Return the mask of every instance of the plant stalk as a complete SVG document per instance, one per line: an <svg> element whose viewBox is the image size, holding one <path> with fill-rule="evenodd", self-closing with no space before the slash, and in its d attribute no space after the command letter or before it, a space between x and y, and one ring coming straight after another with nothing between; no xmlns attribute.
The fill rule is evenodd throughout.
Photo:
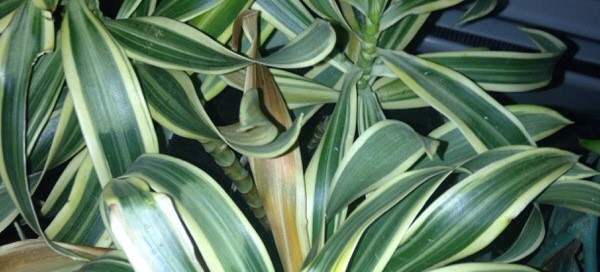
<svg viewBox="0 0 600 272"><path fill-rule="evenodd" d="M270 227L261 198L259 197L258 192L251 175L249 173L241 164L235 155L233 151L229 148L227 144L221 141L206 141L201 142L206 152L212 156L217 164L223 169L225 174L232 180L237 191L239 191L249 207L250 207L254 215L265 229L270 229Z"/></svg>

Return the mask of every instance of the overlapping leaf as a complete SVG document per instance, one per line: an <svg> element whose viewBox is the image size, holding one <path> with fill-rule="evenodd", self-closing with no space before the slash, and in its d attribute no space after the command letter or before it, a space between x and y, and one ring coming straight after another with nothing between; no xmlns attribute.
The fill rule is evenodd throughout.
<svg viewBox="0 0 600 272"><path fill-rule="evenodd" d="M495 262L502 262L506 263L515 262L529 255L539 247L543 240L546 233L544 223L544 219L538 205L535 205L531 212L520 233L511 247L502 254L493 260Z"/></svg>
<svg viewBox="0 0 600 272"><path fill-rule="evenodd" d="M199 249L204 260L210 269L232 271L249 269L256 271L273 271L269 256L262 242L245 217L225 192L212 178L202 171L188 163L162 155L143 155L131 167L127 176L140 178L146 181L155 191L168 194L172 197L182 219Z"/></svg>
<svg viewBox="0 0 600 272"><path fill-rule="evenodd" d="M562 180L556 182L540 195L540 197L536 200L538 203L559 206L587 213L598 216L600 216L600 198L598 197L600 194L600 185L594 182L583 180Z"/></svg>
<svg viewBox="0 0 600 272"><path fill-rule="evenodd" d="M467 78L453 70L405 53L385 50L381 52L384 62L415 92L423 99L454 122L477 152L482 152L491 148L513 144L535 144L517 118Z"/></svg>
<svg viewBox="0 0 600 272"><path fill-rule="evenodd" d="M478 19L487 15L492 12L495 8L497 4L497 0L477 0L458 20L458 24L464 24L471 21Z"/></svg>
<svg viewBox="0 0 600 272"><path fill-rule="evenodd" d="M437 267L472 254L486 246L507 226L511 219L517 216L538 194L577 162L577 157L567 152L549 148L531 148L511 156L488 164L447 191L438 198L416 219L385 269L402 270L420 270ZM473 164L479 159L475 157Z"/></svg>
<svg viewBox="0 0 600 272"><path fill-rule="evenodd" d="M380 26L380 30L386 29L400 20L411 14L424 14L449 7L457 4L464 0L403 0L401 1L397 0L393 0L389 5L386 10L381 17Z"/></svg>

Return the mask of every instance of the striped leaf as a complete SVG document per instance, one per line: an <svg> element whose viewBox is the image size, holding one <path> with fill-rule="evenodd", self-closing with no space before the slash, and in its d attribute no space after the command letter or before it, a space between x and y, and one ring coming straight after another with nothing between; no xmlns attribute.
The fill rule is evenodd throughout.
<svg viewBox="0 0 600 272"><path fill-rule="evenodd" d="M414 92L401 80L397 78L382 77L374 82L372 87L383 109L406 109L427 107L430 105L422 99Z"/></svg>
<svg viewBox="0 0 600 272"><path fill-rule="evenodd" d="M310 13L299 0L280 1L272 0L256 0L251 8L261 11L261 16L266 19L269 23L273 24L276 28L284 33L287 37L294 37L306 29L314 20L313 16Z"/></svg>
<svg viewBox="0 0 600 272"><path fill-rule="evenodd" d="M11 12L7 14L3 16L5 17L0 17L0 34L3 32L11 21L14 14L14 11Z"/></svg>
<svg viewBox="0 0 600 272"><path fill-rule="evenodd" d="M66 203L68 199L77 173L84 159L88 157L87 149L84 149L75 156L67 165L60 175L45 201L40 212L45 217L54 217Z"/></svg>
<svg viewBox="0 0 600 272"><path fill-rule="evenodd" d="M270 70L285 100L287 105L290 109L294 109L313 105L336 102L339 95L339 92L330 87L324 85L304 76L299 75L283 70L273 68ZM223 75L222 78L228 85L240 90L243 90L244 82L246 74L243 70L240 70L235 72Z"/></svg>
<svg viewBox="0 0 600 272"><path fill-rule="evenodd" d="M213 124L203 107L188 76L184 72L168 70L143 64L136 65L139 72L143 90L146 96L152 116L159 123L180 136L203 141L220 139L226 142L237 151L247 156L262 157L274 157L288 150L295 142L299 134L303 118L296 120L291 128L280 134L272 141L267 144L239 144L240 139L244 139L244 135L251 136L251 132L238 132L229 130L222 134L220 130ZM259 137L256 141L263 141ZM237 141L231 137L236 136Z"/></svg>
<svg viewBox="0 0 600 272"><path fill-rule="evenodd" d="M442 66L402 52L382 51L382 57L387 66L391 68L413 91L456 124L476 151L480 153L491 148L514 144L527 144L536 145L517 118L467 78L457 72Z"/></svg>
<svg viewBox="0 0 600 272"><path fill-rule="evenodd" d="M181 21L187 21L204 13L208 11L222 1L216 0L162 0L156 8L154 15L172 18Z"/></svg>
<svg viewBox="0 0 600 272"><path fill-rule="evenodd" d="M142 271L203 271L199 262L195 257L194 248L179 217L172 201L168 195L149 192L146 184L138 178L131 177L124 179L112 179L102 191L103 205L108 211L108 217L113 238L125 254L135 270Z"/></svg>
<svg viewBox="0 0 600 272"><path fill-rule="evenodd" d="M377 219L366 229L361 239L356 246L354 254L350 262L348 271L381 271L385 266L391 257L410 225L442 182L429 182L421 185Z"/></svg>
<svg viewBox="0 0 600 272"><path fill-rule="evenodd" d="M16 11L10 24L0 37L0 74L4 75L0 79L0 177L14 203L25 220L37 234L42 234L30 197L31 192L28 182L26 159L26 111L28 84L31 78L32 68L35 60L41 52L53 50L54 34L52 17L49 12L37 9L30 1L26 1Z"/></svg>
<svg viewBox="0 0 600 272"><path fill-rule="evenodd" d="M600 175L600 172L597 171L581 163L578 163L566 173L561 177L558 179L559 181L568 180L573 180L584 179Z"/></svg>
<svg viewBox="0 0 600 272"><path fill-rule="evenodd" d="M227 41L231 36L232 32L231 28L234 20L242 11L247 9L252 2L251 0L221 0L216 6L207 12L190 20L188 23L193 26L199 29L204 33L223 43Z"/></svg>
<svg viewBox="0 0 600 272"><path fill-rule="evenodd" d="M125 54L101 22L88 8L84 1L69 1L65 18L61 29L63 33L62 50L67 83L74 101L75 109L88 149L101 184L107 183L111 178L124 173L128 166L141 154L158 152L158 145L152 122L135 73Z"/></svg>
<svg viewBox="0 0 600 272"><path fill-rule="evenodd" d="M26 133L27 145L27 153L30 154L38 137L44 128L46 123L51 115L60 93L65 80L65 76L63 71L62 58L60 47L60 36L56 42L56 48L55 52L41 56L37 61L35 65L32 73L30 86L27 95L27 129Z"/></svg>
<svg viewBox="0 0 600 272"><path fill-rule="evenodd" d="M366 130L378 122L386 120L386 118L377 98L376 94L369 89L360 92L358 98L357 114L358 124L358 130L360 134L364 133Z"/></svg>
<svg viewBox="0 0 600 272"><path fill-rule="evenodd" d="M444 193L431 204L415 221L409 229L404 239L385 269L402 270L421 270L440 266L467 256L485 247L504 230L512 218L516 217L535 197L577 162L577 156L567 152L549 148L532 148L489 164L460 182Z"/></svg>
<svg viewBox="0 0 600 272"><path fill-rule="evenodd" d="M320 17L329 19L339 23L343 25L346 29L350 29L337 3L337 1L333 0L304 0L305 4L310 7L312 11L319 15Z"/></svg>
<svg viewBox="0 0 600 272"><path fill-rule="evenodd" d="M74 260L58 253L51 249L43 240L35 239L30 239L4 245L0 247L0 267L7 270L14 271L40 272L55 271L72 271L82 266L85 262L78 260Z"/></svg>
<svg viewBox="0 0 600 272"><path fill-rule="evenodd" d="M330 218L355 199L377 188L390 179L406 171L415 162L426 153L433 154L439 143L418 134L409 126L399 121L393 120L386 120L377 123L364 132L354 143L344 156L338 167L331 184L331 192L327 201L326 215Z"/></svg>
<svg viewBox="0 0 600 272"><path fill-rule="evenodd" d="M78 170L74 178L72 187L67 200L64 205L50 224L45 231L48 237L53 240L75 244L82 244L101 247L106 247L110 246L112 242L102 220L98 204L101 198L102 189L97 176L93 168L93 164L88 153L80 164Z"/></svg>
<svg viewBox="0 0 600 272"><path fill-rule="evenodd" d="M356 128L357 100L357 96L356 83L361 75L358 69L352 69L345 77L341 92L333 112L324 135L308 166L306 172L307 198L309 225L309 234L313 243L324 238L325 218L325 209L327 206L327 199L330 192L334 174L337 169L340 162L350 147L353 142Z"/></svg>
<svg viewBox="0 0 600 272"><path fill-rule="evenodd" d="M142 0L124 0L120 7L118 12L116 16L116 19L120 19L129 18L140 5L142 2Z"/></svg>
<svg viewBox="0 0 600 272"><path fill-rule="evenodd" d="M132 272L134 271L123 252L121 251L113 250L91 261L86 263L77 271L84 272L102 272L106 271L117 272Z"/></svg>
<svg viewBox="0 0 600 272"><path fill-rule="evenodd" d="M600 200L598 196L600 195L600 184L585 180L562 180L556 182L543 192L536 201L539 203L563 207L587 213L598 216L600 216Z"/></svg>
<svg viewBox="0 0 600 272"><path fill-rule="evenodd" d="M162 17L145 17L106 22L107 26L115 37L126 50L129 57L153 65L169 69L185 70L209 74L216 74L230 72L240 69L254 62L281 68L299 68L313 65L326 57L333 48L335 41L335 34L332 27L327 23L321 20L317 20L301 34L284 47L264 58L253 60L229 50L200 31L186 24L170 19Z"/></svg>
<svg viewBox="0 0 600 272"><path fill-rule="evenodd" d="M38 8L44 10L53 12L56 8L58 5L60 0L33 0L34 5Z"/></svg>
<svg viewBox="0 0 600 272"><path fill-rule="evenodd" d="M402 0L404 1L397 0L393 0L389 5L381 17L379 30L382 30L386 29L407 16L413 14L424 14L443 9L458 4L464 0Z"/></svg>
<svg viewBox="0 0 600 272"><path fill-rule="evenodd" d="M507 92L526 91L533 90L548 85L553 75L554 68L559 59L566 49L566 45L555 37L543 31L532 29L522 28L521 30L531 38L540 49L541 53L528 53L497 51L466 51L433 53L420 55L420 57L458 71L477 83L486 90Z"/></svg>
<svg viewBox="0 0 600 272"><path fill-rule="evenodd" d="M537 272L538 270L532 268L527 266L515 264L509 264L487 263L463 263L461 264L457 264L433 270L430 271L435 272L497 272L501 271L514 272Z"/></svg>
<svg viewBox="0 0 600 272"><path fill-rule="evenodd" d="M153 190L170 195L173 200L182 219L199 249L205 262L210 270L231 271L251 270L256 271L274 271L267 252L259 237L245 217L225 192L212 178L202 171L189 163L163 155L143 155L132 165L127 176L140 178L149 183Z"/></svg>
<svg viewBox="0 0 600 272"><path fill-rule="evenodd" d="M429 13L423 13L425 14L413 15L409 15L404 18L388 28L384 31L381 34L378 45L381 48L396 50L403 50L413 39L417 33L421 28L429 16Z"/></svg>
<svg viewBox="0 0 600 272"><path fill-rule="evenodd" d="M544 223L544 219L538 205L535 205L531 212L520 233L509 249L500 256L494 258L493 262L498 262L509 263L518 261L529 255L539 247L543 240L546 233Z"/></svg>
<svg viewBox="0 0 600 272"><path fill-rule="evenodd" d="M157 1L158 0L142 0L140 4L138 6L129 17L138 17L149 16L153 14L156 7Z"/></svg>
<svg viewBox="0 0 600 272"><path fill-rule="evenodd" d="M327 242L320 252L305 270L308 271L346 271L353 252L361 236L368 226L389 209L404 198L421 184L426 183L439 183L453 171L446 168L430 168L409 172L402 174L387 181L386 184L377 190L353 212L336 233Z"/></svg>
<svg viewBox="0 0 600 272"><path fill-rule="evenodd" d="M457 24L464 24L472 21L478 19L487 15L493 11L497 5L497 0L476 0L474 4L458 19Z"/></svg>
<svg viewBox="0 0 600 272"><path fill-rule="evenodd" d="M423 158L416 164L415 168L421 168L438 165L455 165L463 162L473 157L477 154L473 148L469 145L467 140L460 132L454 123L448 122L431 132L428 137L442 141L443 152L432 159ZM527 105L512 105L507 107L519 120L534 140L539 141L572 123L572 122L553 110L539 106ZM591 173L585 170L579 164L567 172L572 172L577 176L584 173Z"/></svg>
<svg viewBox="0 0 600 272"><path fill-rule="evenodd" d="M4 18L5 17L17 9L21 4L25 2L24 0L5 0L1 2L0 3L0 18Z"/></svg>

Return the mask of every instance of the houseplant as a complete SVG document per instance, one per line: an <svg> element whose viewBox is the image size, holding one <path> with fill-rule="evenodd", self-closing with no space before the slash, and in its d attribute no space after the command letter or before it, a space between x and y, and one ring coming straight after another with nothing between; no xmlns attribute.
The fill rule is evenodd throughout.
<svg viewBox="0 0 600 272"><path fill-rule="evenodd" d="M0 4L4 29L0 38L0 65L3 72L1 113L0 175L6 188L5 203L4 229L18 214L44 240L19 242L2 247L3 260L27 261L28 269L71 269L202 270L272 270L276 268L257 232L221 187L203 171L182 160L160 154L154 121L176 134L199 141L234 180L259 219L267 217L283 270L422 270L443 267L479 251L492 242L515 217L526 209L531 218L523 227L524 235L494 263L454 264L439 270L532 270L525 266L504 263L520 260L538 246L543 230L536 198L559 183L563 191L553 198L541 197L542 203L561 205L598 215L598 185L584 182L589 189L582 192L573 190L596 171L577 163L578 156L554 148L535 148L535 141L547 137L570 122L550 109L533 106L502 106L483 91L527 91L547 84L565 45L545 31L523 29L540 47L540 53L469 51L430 54L415 56L403 51L431 13L463 1L244 1L123 1L115 20L104 16L96 1L10 0ZM324 134L308 166L304 169L296 142L302 125L323 103L336 102ZM382 108L400 108L430 105L451 121L423 137L403 122L386 119ZM201 104L224 91L226 85L243 91L237 124L217 127ZM47 229L41 226L30 196L48 169L69 161L40 210L43 216L53 218ZM464 22L488 13L496 1L479 1L465 14ZM232 150L248 157L255 184L251 182ZM259 47L269 38L275 49L262 56ZM192 78L202 81L198 95ZM32 250L47 258L33 259ZM55 29L52 18L61 23Z"/></svg>

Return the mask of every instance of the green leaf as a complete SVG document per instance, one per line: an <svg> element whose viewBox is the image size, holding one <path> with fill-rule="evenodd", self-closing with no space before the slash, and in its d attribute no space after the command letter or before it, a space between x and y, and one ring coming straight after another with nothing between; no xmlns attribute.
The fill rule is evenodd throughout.
<svg viewBox="0 0 600 272"><path fill-rule="evenodd" d="M32 0L33 4L38 8L44 10L53 12L56 8L57 7L60 0Z"/></svg>
<svg viewBox="0 0 600 272"><path fill-rule="evenodd" d="M75 156L67 165L60 175L45 201L41 209L41 214L45 217L54 217L66 203L69 197L75 178L80 166L85 158L88 156L87 150L85 148Z"/></svg>
<svg viewBox="0 0 600 272"><path fill-rule="evenodd" d="M339 92L330 87L324 85L304 76L299 75L283 70L273 68L270 70L287 104L290 109L295 109L308 106L336 102L339 95ZM235 72L223 75L221 77L228 85L240 90L244 89L244 83L246 74L242 69Z"/></svg>
<svg viewBox="0 0 600 272"><path fill-rule="evenodd" d="M598 154L600 154L600 140L584 139L579 139L579 144L583 147L589 150Z"/></svg>
<svg viewBox="0 0 600 272"><path fill-rule="evenodd" d="M379 187L390 179L406 171L415 162L426 153L433 154L439 143L418 134L409 126L399 121L393 120L386 120L377 123L365 131L354 143L344 156L338 167L331 184L331 191L327 203L326 215L330 218L355 199Z"/></svg>
<svg viewBox="0 0 600 272"><path fill-rule="evenodd" d="M115 37L125 48L129 57L147 63L164 68L170 69L187 70L201 73L216 74L235 71L248 65L253 62L281 68L299 68L313 65L328 55L333 48L335 41L335 34L332 27L327 23L321 20L317 20L298 37L282 48L268 56L255 60L250 59L231 51L198 30L190 26L177 21L161 17L145 17L106 22L107 26Z"/></svg>
<svg viewBox="0 0 600 272"><path fill-rule="evenodd" d="M158 0L142 0L140 4L138 6L129 17L137 17L148 16L152 15L156 7L157 1Z"/></svg>
<svg viewBox="0 0 600 272"><path fill-rule="evenodd" d="M307 267L305 271L346 271L353 252L362 234L372 222L397 203L403 199L411 192L423 183L441 183L453 170L444 168L430 168L426 169L408 172L387 180L386 184L377 190L351 214L341 227L327 242L321 251Z"/></svg>
<svg viewBox="0 0 600 272"><path fill-rule="evenodd" d="M113 250L91 261L86 263L77 271L86 272L103 272L107 271L116 272L132 272L134 271L123 252L117 250Z"/></svg>
<svg viewBox="0 0 600 272"><path fill-rule="evenodd" d="M221 0L214 8L190 20L188 23L193 26L199 29L206 34L221 42L226 42L232 35L231 27L236 17L243 11L247 9L252 2L251 0Z"/></svg>
<svg viewBox="0 0 600 272"><path fill-rule="evenodd" d="M17 9L21 4L25 2L24 0L5 0L1 2L0 3L0 18L4 18L5 17Z"/></svg>
<svg viewBox="0 0 600 272"><path fill-rule="evenodd" d="M30 154L35 145L38 137L40 135L52 113L61 91L65 80L65 76L63 71L62 58L60 47L60 36L56 41L56 48L55 52L41 56L37 61L33 69L30 86L27 95L27 129L26 133L27 143L27 153Z"/></svg>
<svg viewBox="0 0 600 272"><path fill-rule="evenodd" d="M82 244L101 247L106 247L110 246L112 242L102 220L98 204L101 199L101 194L102 190L97 176L93 168L93 164L88 153L80 164L67 200L64 205L50 224L45 231L48 237L53 240L75 244Z"/></svg>
<svg viewBox="0 0 600 272"><path fill-rule="evenodd" d="M394 0L389 5L381 17L379 30L383 30L386 29L407 16L413 14L420 15L443 9L458 4L464 0Z"/></svg>
<svg viewBox="0 0 600 272"><path fill-rule="evenodd" d="M519 235L508 250L493 260L495 262L500 262L509 263L518 261L529 255L539 247L545 237L546 231L545 233L544 219L538 205L535 205L523 227Z"/></svg>
<svg viewBox="0 0 600 272"><path fill-rule="evenodd" d="M89 10L84 1L68 1L67 14L62 24L63 38L62 49L66 78L85 140L101 184L107 183L111 178L124 173L128 166L141 154L158 152L158 145L152 122L135 73L124 52L104 27L99 19Z"/></svg>
<svg viewBox="0 0 600 272"><path fill-rule="evenodd" d="M374 82L372 87L383 109L406 109L427 107L430 105L422 99L407 86L402 80L395 78L383 77Z"/></svg>
<svg viewBox="0 0 600 272"><path fill-rule="evenodd" d="M566 49L566 45L554 36L540 30L521 28L536 44L540 48L541 53L526 53L502 51L477 51L469 50L465 51L433 53L420 55L420 57L458 71L479 84L483 89L495 91L512 92L533 90L547 85L552 78L555 65Z"/></svg>
<svg viewBox="0 0 600 272"><path fill-rule="evenodd" d="M212 8L218 4L223 0L164 0L159 3L154 13L154 16L160 16L172 18L181 21L187 21L204 13L208 11Z"/></svg>
<svg viewBox="0 0 600 272"><path fill-rule="evenodd" d="M430 271L435 272L488 272L486 271L493 272L501 271L514 272L537 272L538 270L532 268L527 266L515 264L509 264L487 263L462 263L432 270Z"/></svg>
<svg viewBox="0 0 600 272"><path fill-rule="evenodd" d="M403 50L413 39L417 33L421 28L429 16L429 13L423 13L425 14L413 15L409 15L404 18L388 28L384 31L381 34L378 45L381 48L396 50Z"/></svg>
<svg viewBox="0 0 600 272"><path fill-rule="evenodd" d="M386 118L377 98L376 94L372 92L370 88L367 90L361 91L358 96L358 107L357 111L358 119L358 130L361 135L366 130L378 122L386 120Z"/></svg>
<svg viewBox="0 0 600 272"><path fill-rule="evenodd" d="M54 43L54 33L52 17L49 12L37 9L30 1L27 1L17 9L10 24L0 37L0 74L4 75L0 79L0 178L7 189L14 203L25 220L37 234L43 234L29 195L31 192L28 182L26 159L26 112L28 84L31 78L32 67L38 55L43 52L52 50Z"/></svg>
<svg viewBox="0 0 600 272"><path fill-rule="evenodd" d="M120 19L129 18L140 5L142 2L142 0L124 0L120 7L118 12L116 16L116 19Z"/></svg>
<svg viewBox="0 0 600 272"><path fill-rule="evenodd" d="M489 14L494 10L497 5L497 0L476 0L474 4L458 19L457 24L464 24L475 20L485 16Z"/></svg>
<svg viewBox="0 0 600 272"><path fill-rule="evenodd" d="M600 194L600 185L591 181L583 180L560 180L553 184L539 196L536 202L543 204L558 206L567 208L587 213L598 216L600 216L600 198L598 197Z"/></svg>
<svg viewBox="0 0 600 272"><path fill-rule="evenodd" d="M421 185L399 202L378 218L369 226L356 246L354 254L349 265L349 271L381 271L385 266L391 257L410 225L442 182L428 182ZM435 167L425 169L427 171Z"/></svg>
<svg viewBox="0 0 600 272"><path fill-rule="evenodd" d="M111 231L115 240L126 255L133 268L140 271L203 271L198 260L196 259L193 245L187 234L185 229L169 196L165 194L148 192L148 187L144 188L145 183L137 178L131 177L123 179L112 179L103 190L103 203L108 212Z"/></svg>
<svg viewBox="0 0 600 272"><path fill-rule="evenodd" d="M535 144L518 119L466 77L450 69L405 53L385 50L381 52L384 61L413 91L456 124L472 146L479 153L491 148L514 144Z"/></svg>
<svg viewBox="0 0 600 272"><path fill-rule="evenodd" d="M443 143L440 149L440 154L432 159L423 158L416 164L416 168L422 168L437 165L456 165L476 156L476 152L468 143L465 137L458 129L454 123L448 122L431 132L428 137L439 140ZM534 140L539 141L572 123L572 122L553 110L539 106L529 105L512 105L507 107L523 125ZM589 168L586 172L585 167L580 167L579 164L569 171L578 176L585 173L589 174Z"/></svg>
<svg viewBox="0 0 600 272"><path fill-rule="evenodd" d="M251 8L261 10L261 16L266 19L269 23L273 24L276 28L284 33L287 37L294 37L306 29L314 20L313 16L310 13L299 0L280 1L272 0L256 0Z"/></svg>
<svg viewBox="0 0 600 272"><path fill-rule="evenodd" d="M245 217L221 187L209 176L201 170L186 162L163 155L143 155L131 167L127 176L140 178L149 183L152 188L158 192L170 195L173 199L180 214L203 257L210 270L238 271L244 270L263 271L274 271L268 254L259 237Z"/></svg>
<svg viewBox="0 0 600 272"><path fill-rule="evenodd" d="M489 164L452 187L435 200L415 221L409 229L403 241L385 269L418 271L429 268L434 268L470 255L486 246L502 232L513 218L517 216L535 197L577 162L577 156L564 151L548 148L532 148Z"/></svg>
<svg viewBox="0 0 600 272"><path fill-rule="evenodd" d="M314 243L323 243L325 226L325 210L334 174L343 157L347 152L353 142L356 128L357 95L356 84L361 74L358 69L353 69L345 76L343 87L333 112L324 135L308 166L305 176L306 184L308 226L310 240ZM313 243L313 248L318 246Z"/></svg>

